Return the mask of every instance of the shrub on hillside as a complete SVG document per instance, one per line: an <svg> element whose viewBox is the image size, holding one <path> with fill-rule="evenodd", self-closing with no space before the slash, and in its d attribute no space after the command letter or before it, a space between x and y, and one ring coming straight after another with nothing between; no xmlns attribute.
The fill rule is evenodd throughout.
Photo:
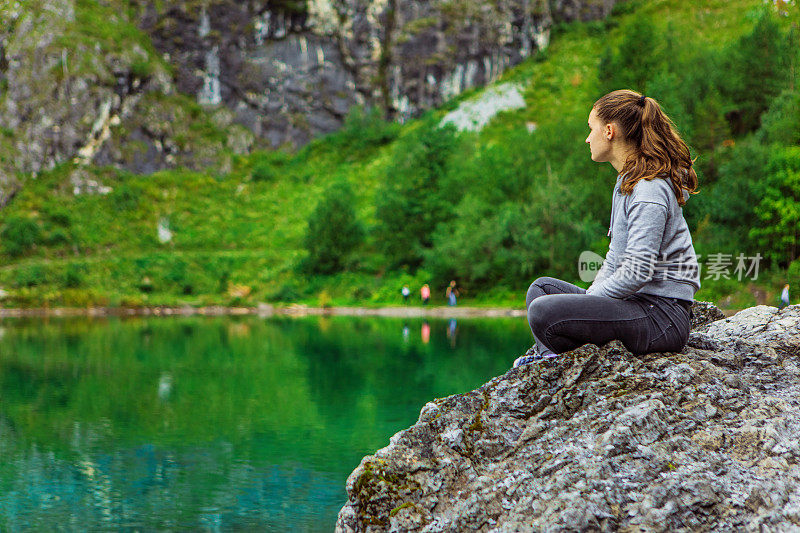
<svg viewBox="0 0 800 533"><path fill-rule="evenodd" d="M11 215L6 220L0 234L4 251L10 255L15 256L19 256L23 254L35 245L42 241L42 233L39 224L34 220L30 218L17 215Z"/></svg>
<svg viewBox="0 0 800 533"><path fill-rule="evenodd" d="M63 228L55 228L48 232L46 237L43 241L49 246L56 246L64 244L68 244L71 240L70 233Z"/></svg>
<svg viewBox="0 0 800 533"><path fill-rule="evenodd" d="M758 198L758 190L764 183L765 174L771 150L750 135L731 147L722 147L712 154L703 154L704 159L713 159L716 165L713 176L704 175L699 185L702 192L689 201L696 206L691 213L693 221L708 215L711 221L717 224L747 228L757 223L754 211L754 198Z"/></svg>
<svg viewBox="0 0 800 533"><path fill-rule="evenodd" d="M446 188L446 176L457 146L457 138L452 125L440 128L435 124L426 123L396 146L391 162L386 169L376 197L376 211L377 223L373 231L376 243L391 268L405 266L415 269L421 265L424 251L432 246L433 233L438 224L450 218L455 204L459 201L462 191Z"/></svg>
<svg viewBox="0 0 800 533"><path fill-rule="evenodd" d="M288 282L283 284L275 290L267 295L267 300L274 302L297 302L301 297L301 292L295 282Z"/></svg>
<svg viewBox="0 0 800 533"><path fill-rule="evenodd" d="M793 292L796 294L800 291L800 259L795 259L789 266L787 273L787 279L790 284L795 288Z"/></svg>
<svg viewBox="0 0 800 533"><path fill-rule="evenodd" d="M42 213L49 221L58 226L66 228L71 227L71 218L70 213L64 206L47 203L42 206Z"/></svg>
<svg viewBox="0 0 800 533"><path fill-rule="evenodd" d="M623 39L616 48L606 47L601 55L598 74L602 94L618 89L625 88L647 93L647 83L659 69L660 54L664 44L670 41L664 31L657 28L651 19L643 15L636 15L623 29Z"/></svg>
<svg viewBox="0 0 800 533"><path fill-rule="evenodd" d="M700 152L698 162L699 194L692 196L684 210L684 215L693 233L693 237L698 253L744 253L752 256L762 248L749 235L749 228L761 224L755 209L766 185L768 173L767 169L771 149L750 135L730 146L721 146L711 153Z"/></svg>
<svg viewBox="0 0 800 533"><path fill-rule="evenodd" d="M285 174L287 165L291 162L292 155L281 151L262 152L254 156L254 162L251 174L253 181L270 182L275 181Z"/></svg>
<svg viewBox="0 0 800 533"><path fill-rule="evenodd" d="M800 255L800 147L786 147L773 153L764 181L763 194L757 197L759 201L755 208L759 223L750 229L749 236L758 242L764 256L780 267L786 267Z"/></svg>
<svg viewBox="0 0 800 533"><path fill-rule="evenodd" d="M218 286L213 273L208 271L195 263L190 263L180 257L168 257L164 265L163 278L167 283L167 285L172 287L174 292L184 295L190 295L208 293L212 293Z"/></svg>
<svg viewBox="0 0 800 533"><path fill-rule="evenodd" d="M114 210L118 212L133 211L139 206L140 198L140 192L127 184L121 184L115 188L111 195L111 202Z"/></svg>
<svg viewBox="0 0 800 533"><path fill-rule="evenodd" d="M777 143L787 145L800 145L800 89L786 89L772 102L768 110L761 118L761 127L759 131L759 137L769 143Z"/></svg>
<svg viewBox="0 0 800 533"><path fill-rule="evenodd" d="M48 281L46 270L40 265L28 265L17 268L14 277L14 285L16 288L29 287L27 288L43 285Z"/></svg>
<svg viewBox="0 0 800 533"><path fill-rule="evenodd" d="M64 271L63 280L63 286L67 288L77 288L83 285L85 278L85 268L81 265L73 263L69 263Z"/></svg>
<svg viewBox="0 0 800 533"><path fill-rule="evenodd" d="M384 120L382 111L377 107L373 107L366 110L361 106L353 106L348 112L341 129L327 138L330 145L342 155L347 155L346 159L356 158L377 147L393 141L399 133L400 125L396 122Z"/></svg>
<svg viewBox="0 0 800 533"><path fill-rule="evenodd" d="M585 203L580 193L561 190L558 195L560 202L555 205L549 196L541 199L531 195L526 203L508 201L494 207L475 197L467 197L459 206L458 213L451 221L441 224L434 235L434 247L425 253L425 267L432 272L434 282L445 285L451 278L476 288L476 292L501 284L516 286L523 286L539 276L547 275L572 279L578 276L577 261L582 250L590 249L593 241L603 233L603 227L581 207Z"/></svg>
<svg viewBox="0 0 800 533"><path fill-rule="evenodd" d="M351 254L364 239L364 230L356 215L354 207L355 196L349 184L343 179L338 179L328 188L309 218L304 240L304 246L308 253L301 266L302 269L313 273L330 274L344 270L348 265Z"/></svg>
<svg viewBox="0 0 800 533"><path fill-rule="evenodd" d="M792 45L790 35L782 31L771 10L763 8L751 32L745 35L729 46L725 53L721 70L725 73L719 88L721 92L730 102L731 107L728 116L732 131L737 134L754 131L759 127L761 115L768 109L775 98L787 87L791 71L792 58L796 52Z"/></svg>

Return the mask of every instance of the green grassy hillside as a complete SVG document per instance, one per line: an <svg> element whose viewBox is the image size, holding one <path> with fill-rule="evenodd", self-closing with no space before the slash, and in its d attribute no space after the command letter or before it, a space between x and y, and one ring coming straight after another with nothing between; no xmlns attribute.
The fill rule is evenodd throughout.
<svg viewBox="0 0 800 533"><path fill-rule="evenodd" d="M432 283L437 299L449 278L456 277L472 302L521 305L526 285L538 276L551 275L577 282L577 255L588 248L604 255L614 168L591 162L586 144L586 118L593 102L607 90L626 86L657 98L683 133L696 157L701 192L684 207L698 253L763 254L758 280L705 279L697 297L732 306L753 305L758 290L773 300L787 278L800 285L795 243L800 229L797 143L799 135L796 13L783 17L756 0L707 2L663 1L621 3L608 20L558 26L548 49L505 73L499 81L520 84L527 106L521 110L501 113L478 134L436 128L443 115L482 91L473 90L405 125L387 124L375 116L354 110L342 131L316 140L294 154L264 151L242 156L220 148L219 157L231 160L231 172L168 171L137 176L110 168L86 168L95 180L114 189L107 195L74 195L68 179L75 168L69 163L31 179L2 212L0 285L7 293L4 306L162 305L251 304L263 301L377 305L399 301L399 286ZM355 241L342 250L336 238L338 219L327 220L321 200L336 200L352 206ZM312 215L333 230L329 249L316 249L315 238L305 239ZM215 140L225 132L200 115L186 131ZM786 199L783 205L758 203L772 193ZM202 115L190 99L169 102ZM159 241L159 224L173 236L167 243ZM125 25L126 39L138 39L135 28ZM319 266L332 252L337 259L332 266ZM414 226L421 234L402 229Z"/></svg>

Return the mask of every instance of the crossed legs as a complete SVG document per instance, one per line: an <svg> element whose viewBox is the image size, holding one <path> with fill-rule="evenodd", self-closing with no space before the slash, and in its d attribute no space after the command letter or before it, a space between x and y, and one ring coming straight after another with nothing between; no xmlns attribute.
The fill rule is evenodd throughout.
<svg viewBox="0 0 800 533"><path fill-rule="evenodd" d="M544 355L551 353L559 354L589 343L601 345L615 339L619 340L633 353L646 353L658 329L652 316L653 306L634 295L621 299L587 295L585 290L573 284L551 277L540 277L532 283L527 292L526 301L528 320L539 351Z"/></svg>

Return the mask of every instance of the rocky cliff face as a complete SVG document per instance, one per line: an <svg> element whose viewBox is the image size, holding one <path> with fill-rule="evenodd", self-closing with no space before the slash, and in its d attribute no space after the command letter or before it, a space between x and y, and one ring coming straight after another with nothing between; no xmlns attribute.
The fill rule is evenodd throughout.
<svg viewBox="0 0 800 533"><path fill-rule="evenodd" d="M483 85L548 42L552 21L605 17L616 0L501 0L494 2L443 0L400 2L393 0L158 0L106 0L95 4L64 0L32 0L5 3L0 19L0 206L13 193L17 176L34 174L73 159L77 165L110 165L140 173L181 166L225 173L230 167L229 154L246 153L256 146L302 145L317 135L337 130L351 105L381 106L388 116L401 120L443 102L470 87ZM85 172L75 172L72 184L80 190L90 179Z"/></svg>
<svg viewBox="0 0 800 533"><path fill-rule="evenodd" d="M120 117L128 115L146 91L168 90L169 80L163 70L153 72L149 82L133 74L133 64L144 64L149 53L141 45L120 40L129 46L116 50L101 51L97 42L70 39L70 30L76 23L75 5L72 0L47 0L41 1L5 3L0 14L0 121L3 129L0 138L0 207L16 191L18 174L33 174L74 158L83 161L91 161L102 144L108 138L111 126L119 123Z"/></svg>
<svg viewBox="0 0 800 533"><path fill-rule="evenodd" d="M800 306L750 308L724 320L714 306L695 304L696 321L688 344L680 353L656 353L636 358L616 340L603 346L585 345L545 365L531 365L513 369L469 393L434 400L423 407L417 424L393 436L390 445L365 458L347 480L349 500L338 516L337 531L715 531L719 530L784 531L800 529Z"/></svg>
<svg viewBox="0 0 800 533"><path fill-rule="evenodd" d="M151 2L142 9L141 26L150 34L157 49L166 54L177 68L177 86L180 91L198 96L200 102L225 105L237 112L237 120L275 146L285 143L302 145L315 135L338 129L349 107L358 104L383 107L389 117L402 119L441 103L465 89L493 81L505 69L547 44L554 15L547 0L504 0L489 3L460 0L401 2L394 0L311 0L307 2L280 2L219 0L162 2L158 11ZM604 16L614 3L608 2L583 10L580 2L557 11L561 17Z"/></svg>
<svg viewBox="0 0 800 533"><path fill-rule="evenodd" d="M102 3L95 5L77 4L72 0L35 0L12 3L0 15L0 207L19 188L19 177L32 176L63 163L75 165L68 186L77 192L104 193L112 189L95 181L87 166L111 165L138 173L147 173L176 166L224 172L230 165L228 152L243 153L253 144L251 133L233 124L233 114L223 107L205 112L189 98L176 93L168 64L161 60L147 37L128 21L128 14Z"/></svg>

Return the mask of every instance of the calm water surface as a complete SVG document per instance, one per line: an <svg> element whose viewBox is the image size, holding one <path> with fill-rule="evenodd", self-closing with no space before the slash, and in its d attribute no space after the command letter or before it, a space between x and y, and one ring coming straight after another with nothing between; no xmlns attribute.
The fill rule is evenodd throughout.
<svg viewBox="0 0 800 533"><path fill-rule="evenodd" d="M415 422L422 405L433 398L468 391L508 369L513 359L531 344L525 319L438 321L309 317L280 319L191 317L187 318L5 320L0 323L0 531L55 530L189 530L332 531L337 514L346 499L344 481L362 457L388 444L389 436Z"/></svg>

